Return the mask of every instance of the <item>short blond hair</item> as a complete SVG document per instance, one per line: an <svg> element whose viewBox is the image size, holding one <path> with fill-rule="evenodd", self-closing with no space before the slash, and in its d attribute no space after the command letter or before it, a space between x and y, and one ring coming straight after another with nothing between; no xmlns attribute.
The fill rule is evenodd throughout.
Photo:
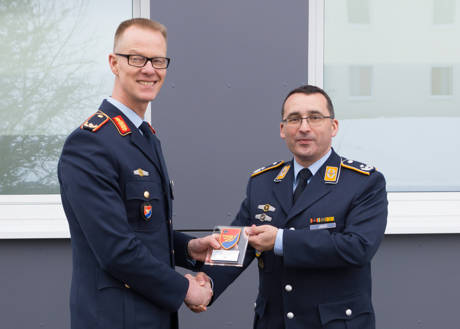
<svg viewBox="0 0 460 329"><path fill-rule="evenodd" d="M165 26L159 22L144 18L132 18L121 22L117 29L115 33L114 40L114 52L119 39L124 32L131 26L135 26L147 29L154 31L160 32L167 41L167 30Z"/></svg>

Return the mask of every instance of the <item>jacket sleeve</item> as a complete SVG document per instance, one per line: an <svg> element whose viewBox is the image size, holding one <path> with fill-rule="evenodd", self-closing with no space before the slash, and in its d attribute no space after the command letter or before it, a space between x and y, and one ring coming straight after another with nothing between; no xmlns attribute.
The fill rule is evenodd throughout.
<svg viewBox="0 0 460 329"><path fill-rule="evenodd" d="M224 266L213 266L205 265L200 269L212 278L214 286L212 291L214 292L212 302L214 302L236 278L248 267L254 258L255 252L253 248L248 244L244 261L242 267ZM230 225L233 226L249 226L249 193L243 202L237 215ZM249 191L250 182L247 189Z"/></svg>
<svg viewBox="0 0 460 329"><path fill-rule="evenodd" d="M387 196L385 186L385 180L382 174L378 172L374 172L368 177L363 185L359 186L351 205L348 214L345 219L345 229L341 232L330 232L326 230L313 231L309 230L285 230L283 236L283 257L285 266L301 268L327 268L351 266L361 266L369 262L376 252L379 245L383 238L387 220Z"/></svg>
<svg viewBox="0 0 460 329"><path fill-rule="evenodd" d="M118 182L119 178L119 165L114 156L110 154L110 148L97 137L86 131L79 131L69 137L64 147L58 167L58 174L61 187L61 195L63 204L66 209L67 216L71 215L75 219L74 223L82 233L101 268L115 278L160 307L172 311L178 310L184 300L188 287L188 280L164 263L159 261L155 256L136 236L127 219L127 214Z"/></svg>

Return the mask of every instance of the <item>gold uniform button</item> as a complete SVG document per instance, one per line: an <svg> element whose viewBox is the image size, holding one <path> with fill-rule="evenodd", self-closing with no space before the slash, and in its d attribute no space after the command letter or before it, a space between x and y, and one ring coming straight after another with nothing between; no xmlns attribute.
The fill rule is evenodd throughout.
<svg viewBox="0 0 460 329"><path fill-rule="evenodd" d="M130 286L129 285L125 283L125 285L124 283L125 288L130 289Z"/></svg>
<svg viewBox="0 0 460 329"><path fill-rule="evenodd" d="M144 197L147 198L149 198L150 194L148 191L145 191L144 193Z"/></svg>

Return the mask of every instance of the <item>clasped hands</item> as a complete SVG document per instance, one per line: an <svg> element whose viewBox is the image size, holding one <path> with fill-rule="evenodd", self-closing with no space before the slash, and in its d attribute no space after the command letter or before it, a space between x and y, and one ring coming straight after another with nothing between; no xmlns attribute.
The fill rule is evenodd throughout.
<svg viewBox="0 0 460 329"><path fill-rule="evenodd" d="M211 286L211 280L205 273L200 272L194 277L189 274L184 275L189 281L189 288L184 302L193 312L198 313L205 311L212 297L213 293ZM270 225L263 225L259 226L253 225L250 227L246 227L245 231L248 236L248 243L258 251L265 251L272 250L274 246L278 229ZM205 262L210 253L214 249L220 249L220 244L218 240L218 235L210 235L205 237L193 239L188 243L188 254L195 260Z"/></svg>

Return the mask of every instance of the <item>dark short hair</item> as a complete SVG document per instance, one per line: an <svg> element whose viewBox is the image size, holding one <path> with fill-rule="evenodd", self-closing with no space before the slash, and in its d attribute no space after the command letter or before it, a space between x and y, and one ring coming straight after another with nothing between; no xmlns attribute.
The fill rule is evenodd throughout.
<svg viewBox="0 0 460 329"><path fill-rule="evenodd" d="M318 93L322 95L326 98L327 102L327 108L330 116L333 118L335 117L334 110L334 108L331 100L327 93L322 89L316 86L310 85L303 85L289 92L287 96L285 98L282 105L281 113L281 117L283 120L284 114L284 107L287 99L292 95L297 93L302 94L309 95Z"/></svg>
<svg viewBox="0 0 460 329"><path fill-rule="evenodd" d="M167 31L166 27L162 24L156 21L151 20L146 18L132 18L121 22L117 29L115 33L114 40L114 52L116 47L116 46L120 37L129 27L134 26L155 31L160 32L167 41Z"/></svg>

